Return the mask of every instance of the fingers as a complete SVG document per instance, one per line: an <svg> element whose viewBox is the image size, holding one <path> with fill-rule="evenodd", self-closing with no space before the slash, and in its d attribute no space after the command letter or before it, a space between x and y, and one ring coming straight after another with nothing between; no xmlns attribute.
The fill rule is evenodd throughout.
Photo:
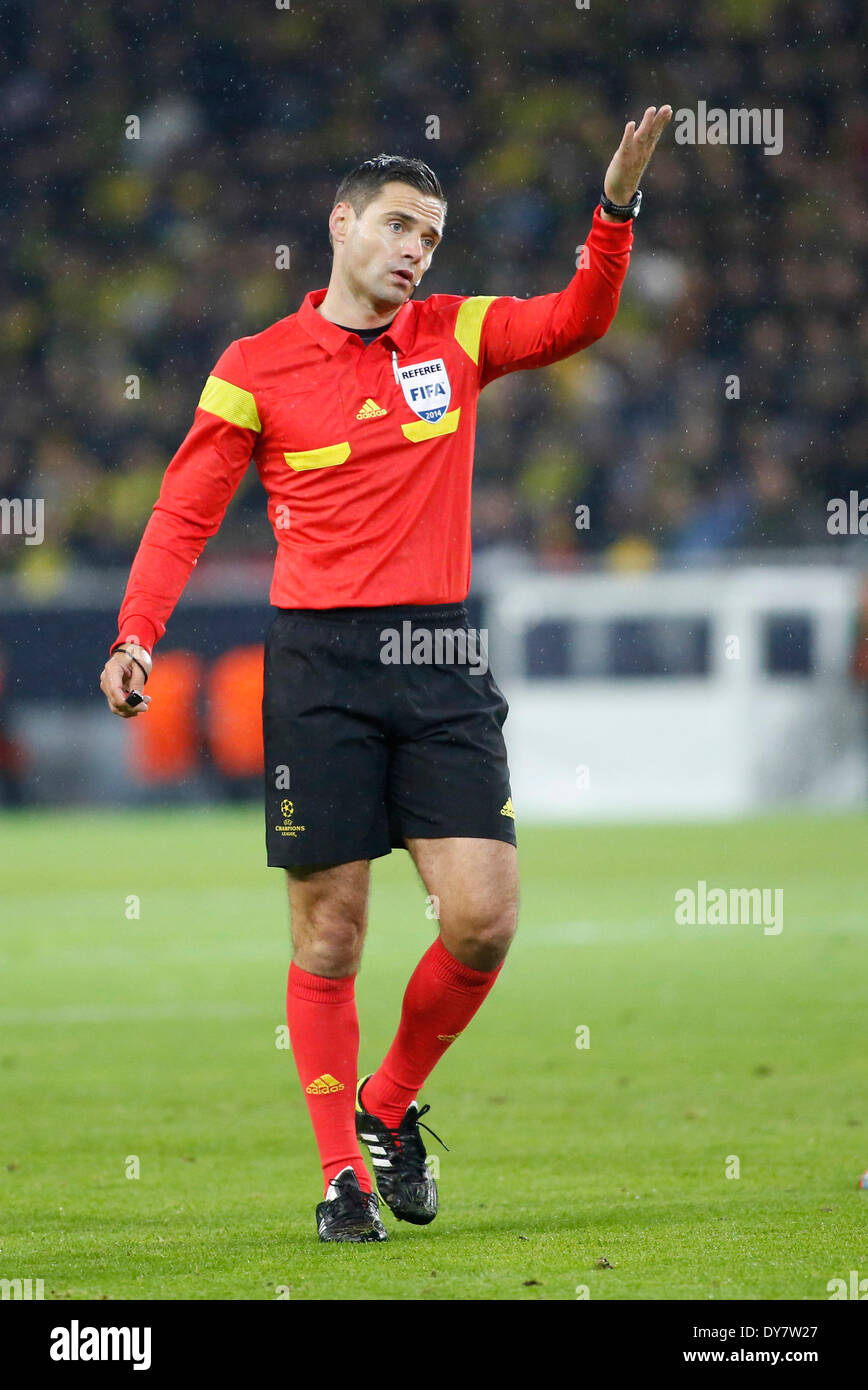
<svg viewBox="0 0 868 1390"><path fill-rule="evenodd" d="M104 667L100 677L100 687L104 694L111 712L120 717L129 718L148 711L151 697L144 694L142 703L134 707L127 704L127 697L131 690L139 687L135 679L134 665L131 660L119 655L110 658Z"/></svg>
<svg viewBox="0 0 868 1390"><path fill-rule="evenodd" d="M652 106L647 107L638 126L635 121L630 121L626 124L621 143L621 150L625 149L635 143L653 148L672 116L672 108L667 104L658 109Z"/></svg>
<svg viewBox="0 0 868 1390"><path fill-rule="evenodd" d="M673 113L670 105L664 105L657 113L652 123L652 138L655 145L666 126L672 118Z"/></svg>
<svg viewBox="0 0 868 1390"><path fill-rule="evenodd" d="M672 117L672 108L667 104L658 109L653 106L647 107L637 128L636 121L629 121L625 127L621 143L610 164L604 179L604 191L615 202L626 204L634 194L644 171L653 153L660 136Z"/></svg>
<svg viewBox="0 0 868 1390"><path fill-rule="evenodd" d="M656 108L652 106L648 106L644 113L637 132L643 138L647 138L651 130L656 112Z"/></svg>
<svg viewBox="0 0 868 1390"><path fill-rule="evenodd" d="M637 143L646 144L652 151L659 138L672 116L672 108L667 104L658 109L652 106L645 109L641 122L635 132Z"/></svg>

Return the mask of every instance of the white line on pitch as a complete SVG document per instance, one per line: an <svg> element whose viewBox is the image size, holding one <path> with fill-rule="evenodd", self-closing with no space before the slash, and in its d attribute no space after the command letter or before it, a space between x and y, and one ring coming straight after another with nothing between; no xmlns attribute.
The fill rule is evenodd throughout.
<svg viewBox="0 0 868 1390"><path fill-rule="evenodd" d="M121 1023L133 1020L194 1020L226 1019L265 1016L264 1007L229 1003L185 1003L176 1004L78 1005L28 1010L0 1009L0 1026L89 1023Z"/></svg>

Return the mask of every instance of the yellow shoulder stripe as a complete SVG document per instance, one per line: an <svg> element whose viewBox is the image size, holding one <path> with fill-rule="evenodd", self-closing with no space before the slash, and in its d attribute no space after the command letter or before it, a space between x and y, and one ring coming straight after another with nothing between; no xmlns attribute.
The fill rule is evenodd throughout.
<svg viewBox="0 0 868 1390"><path fill-rule="evenodd" d="M285 462L294 470L299 471L329 467L341 464L350 456L351 448L349 442L341 443L312 450L292 453L284 453Z"/></svg>
<svg viewBox="0 0 868 1390"><path fill-rule="evenodd" d="M478 363L482 327L484 319L490 305L499 296L475 296L467 299L460 305L455 326L455 336L459 344L474 363Z"/></svg>
<svg viewBox="0 0 868 1390"><path fill-rule="evenodd" d="M199 402L199 407L236 426L261 432L261 426L253 394L213 375L208 377Z"/></svg>
<svg viewBox="0 0 868 1390"><path fill-rule="evenodd" d="M402 424L401 429L406 438L414 442L419 442L430 438L455 432L458 427L461 410L459 407L445 415L435 422L429 422L420 420L409 423Z"/></svg>

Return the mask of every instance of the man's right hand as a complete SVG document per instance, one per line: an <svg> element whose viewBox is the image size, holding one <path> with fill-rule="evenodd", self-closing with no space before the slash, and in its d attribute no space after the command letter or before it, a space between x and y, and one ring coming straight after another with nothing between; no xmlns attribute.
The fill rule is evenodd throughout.
<svg viewBox="0 0 868 1390"><path fill-rule="evenodd" d="M145 680L141 667L127 654L122 651L116 651L105 664L100 677L100 687L105 695L110 709L113 713L123 718L134 717L147 711L151 697L143 694ZM143 702L134 707L126 703L127 697L132 690L136 690L143 695Z"/></svg>

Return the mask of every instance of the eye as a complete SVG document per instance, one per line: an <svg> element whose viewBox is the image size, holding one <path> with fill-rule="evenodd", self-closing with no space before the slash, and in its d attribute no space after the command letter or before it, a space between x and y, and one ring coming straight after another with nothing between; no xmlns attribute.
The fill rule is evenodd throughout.
<svg viewBox="0 0 868 1390"><path fill-rule="evenodd" d="M397 220L394 220L389 224L391 228L397 227L401 231L403 231L403 223Z"/></svg>

